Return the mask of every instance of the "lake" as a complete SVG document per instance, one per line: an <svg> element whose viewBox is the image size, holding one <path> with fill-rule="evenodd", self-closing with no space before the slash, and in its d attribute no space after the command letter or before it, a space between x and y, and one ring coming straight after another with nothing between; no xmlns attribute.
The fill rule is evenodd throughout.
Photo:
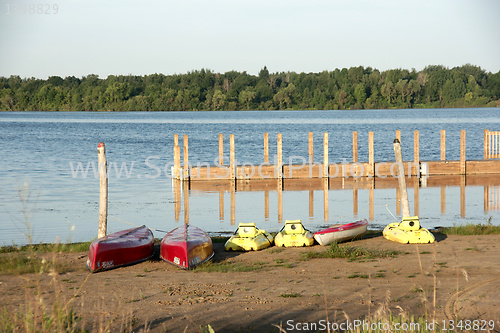
<svg viewBox="0 0 500 333"><path fill-rule="evenodd" d="M352 160L352 131L358 131L358 160L368 161L368 131L374 131L375 162L394 160L392 143L396 130L401 130L403 157L409 160L413 159L413 131L418 130L420 134L420 161L438 160L440 156L439 144L441 128L446 130L447 160L459 160L460 130L467 130L466 156L468 160L483 159L483 129L500 130L500 109L496 108L467 109L364 110L354 111L261 111L227 112L0 112L0 245L25 244L30 234L33 242L86 241L96 238L98 225L99 180L92 169L97 163L97 144L102 141L106 146L108 164L112 170L109 177L108 231L112 232L144 224L153 229L169 231L189 217L189 222L213 234L233 232L239 222L256 222L258 227L277 232L283 224L279 219L302 219L306 227L314 232L324 225L371 217L370 228L378 230L393 220L397 212L395 189L356 189L357 211L353 207L354 190L330 189L325 192L321 187L286 191L268 190L246 191L176 187L169 174L169 167L173 162L173 134L189 135L189 163L213 163L218 155L218 134L223 132L228 159L229 134L235 134L236 160L240 163L258 164L263 162L263 133L269 133L271 158L276 150L276 135L283 134L283 160L287 161L292 156L308 156L307 133L314 132L316 162L322 159L322 133L329 132L329 161L338 163ZM424 227L449 226L454 224L486 222L491 216L491 223L499 224L499 209L485 209L486 184L459 186L455 181L445 182L445 210L440 203L444 193L440 187L408 187L411 212L417 197L420 219ZM160 238L164 233L156 231L155 236ZM460 202L463 196L466 202L463 208Z"/></svg>

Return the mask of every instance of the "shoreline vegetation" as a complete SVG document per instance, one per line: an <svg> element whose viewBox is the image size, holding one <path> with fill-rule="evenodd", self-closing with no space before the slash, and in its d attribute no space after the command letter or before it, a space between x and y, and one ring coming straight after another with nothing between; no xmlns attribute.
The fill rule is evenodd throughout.
<svg viewBox="0 0 500 333"><path fill-rule="evenodd" d="M45 80L34 78L22 78L18 76L0 77L0 111L167 111L272 110L336 110L381 109L442 108L471 107L500 107L500 73L490 73L470 63L459 67L449 68L439 65L430 65L420 71L403 69L392 69L384 71L363 66L339 69L317 73L302 73L290 72L270 73L266 66L256 76L245 72L230 71L222 74L205 69L175 75L154 74L142 76L129 75L109 76L103 80L93 73L81 78L52 76Z"/></svg>

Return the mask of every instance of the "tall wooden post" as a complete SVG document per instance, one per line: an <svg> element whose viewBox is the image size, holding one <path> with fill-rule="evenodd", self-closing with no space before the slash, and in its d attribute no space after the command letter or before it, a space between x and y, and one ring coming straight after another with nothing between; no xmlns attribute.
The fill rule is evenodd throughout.
<svg viewBox="0 0 500 333"><path fill-rule="evenodd" d="M183 175L184 179L189 179L189 164L188 141L188 135L184 135L184 150L183 155L184 160L183 171Z"/></svg>
<svg viewBox="0 0 500 333"><path fill-rule="evenodd" d="M369 157L370 173L368 173L368 176L373 176L375 175L375 171L374 164L375 166L374 157L374 135L372 131L370 131L369 134Z"/></svg>
<svg viewBox="0 0 500 333"><path fill-rule="evenodd" d="M353 162L357 162L358 160L358 135L357 131L354 131L353 134Z"/></svg>
<svg viewBox="0 0 500 333"><path fill-rule="evenodd" d="M489 131L490 130L486 129L484 131L484 160L488 160L489 158L489 153L488 155L489 147Z"/></svg>
<svg viewBox="0 0 500 333"><path fill-rule="evenodd" d="M234 180L236 178L235 165L235 147L234 134L231 134L230 137L230 179Z"/></svg>
<svg viewBox="0 0 500 333"><path fill-rule="evenodd" d="M282 159L282 134L280 133L278 133L277 138L277 160L276 167L277 177L280 181L281 180L283 175L282 170L283 172Z"/></svg>
<svg viewBox="0 0 500 333"><path fill-rule="evenodd" d="M99 213L99 221L98 238L106 237L107 231L107 214L108 210L107 206L108 202L108 187L107 168L107 164L105 152L105 146L103 142L98 143L98 166L100 178L100 190Z"/></svg>
<svg viewBox="0 0 500 333"><path fill-rule="evenodd" d="M175 146L174 144L174 159L173 178L176 179L181 179L180 169L181 171L180 162L180 147L177 143Z"/></svg>
<svg viewBox="0 0 500 333"><path fill-rule="evenodd" d="M308 139L308 147L309 159L308 161L311 165L313 162L313 132L309 132Z"/></svg>
<svg viewBox="0 0 500 333"><path fill-rule="evenodd" d="M410 217L409 203L404 170L402 154L401 149L401 145L398 139L395 139L393 144L394 148L396 162L398 165L398 180L400 193L401 197L402 209L403 217Z"/></svg>
<svg viewBox="0 0 500 333"><path fill-rule="evenodd" d="M440 156L442 161L445 161L446 159L446 132L443 128L443 130L441 130L441 143L440 150L441 156Z"/></svg>
<svg viewBox="0 0 500 333"><path fill-rule="evenodd" d="M323 138L323 164L322 177L324 178L328 177L328 166L329 162L328 149L328 133L324 133Z"/></svg>
<svg viewBox="0 0 500 333"><path fill-rule="evenodd" d="M219 135L219 165L221 165L222 166L224 162L223 153L223 135L221 132Z"/></svg>
<svg viewBox="0 0 500 333"><path fill-rule="evenodd" d="M269 137L268 133L264 133L264 162L265 164L269 164Z"/></svg>
<svg viewBox="0 0 500 333"><path fill-rule="evenodd" d="M460 162L461 174L464 175L466 174L466 132L465 130L461 130L460 137Z"/></svg>
<svg viewBox="0 0 500 333"><path fill-rule="evenodd" d="M416 130L414 132L414 161L418 166L419 162L419 132L420 131ZM411 172L410 170L409 172Z"/></svg>

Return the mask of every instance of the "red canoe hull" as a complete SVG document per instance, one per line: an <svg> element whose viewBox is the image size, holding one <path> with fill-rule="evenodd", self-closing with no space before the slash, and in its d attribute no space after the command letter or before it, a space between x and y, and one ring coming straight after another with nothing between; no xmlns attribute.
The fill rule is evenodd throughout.
<svg viewBox="0 0 500 333"><path fill-rule="evenodd" d="M213 245L210 237L202 230L194 226L189 225L184 225L174 229L165 235L161 242L160 253L160 258L167 262L184 269L190 269L212 258L214 254L213 249Z"/></svg>
<svg viewBox="0 0 500 333"><path fill-rule="evenodd" d="M353 239L354 238L359 237L365 234L367 229L368 221L365 219L358 221L349 223L341 225L335 225L329 228L314 233L314 237L320 245L328 245L334 242L340 242Z"/></svg>
<svg viewBox="0 0 500 333"><path fill-rule="evenodd" d="M152 231L145 226L124 230L111 234L96 240L91 243L87 262L87 267L90 271L95 272L133 264L149 259L154 254L154 237Z"/></svg>

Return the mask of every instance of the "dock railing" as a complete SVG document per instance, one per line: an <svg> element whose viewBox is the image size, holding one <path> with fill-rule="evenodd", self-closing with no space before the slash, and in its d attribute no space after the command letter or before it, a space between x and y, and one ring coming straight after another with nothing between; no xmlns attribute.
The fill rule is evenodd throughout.
<svg viewBox="0 0 500 333"><path fill-rule="evenodd" d="M376 162L374 158L374 132L368 132L368 162L359 162L358 155L358 132L354 131L352 135L352 162L333 163L329 161L329 144L328 133L323 133L323 163L314 162L313 132L308 133L308 157L294 157L294 163L303 162L299 164L293 164L291 157L288 164L283 163L283 142L281 133L277 133L276 144L276 153L273 164L269 164L269 134L264 132L264 162L258 165L246 163L238 166L235 157L235 134L230 134L230 144L229 165L224 164L224 155L223 134L218 134L219 144L219 155L214 164L204 163L194 166L189 163L188 135L183 136L183 162L181 166L181 153L178 134L174 135L174 166L172 170L172 178L187 181L214 181L227 179L232 180L243 179L248 181L255 180L278 179L308 179L321 178L325 179L340 178L379 178L396 177L398 168L396 162ZM500 174L500 131L484 130L484 160L466 160L466 130L461 130L460 135L460 160L446 160L446 131L441 129L440 138L440 160L428 161L421 161L419 146L419 131L413 131L413 160L404 162L405 176L421 178L421 176L444 175L495 174ZM402 133L398 130L395 137L400 140Z"/></svg>

